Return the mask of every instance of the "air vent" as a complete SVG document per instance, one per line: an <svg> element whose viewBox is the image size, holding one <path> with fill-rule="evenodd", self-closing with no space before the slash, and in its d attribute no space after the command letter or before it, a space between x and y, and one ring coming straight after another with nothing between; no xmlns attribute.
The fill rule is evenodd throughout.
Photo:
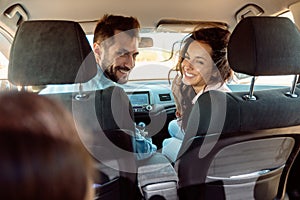
<svg viewBox="0 0 300 200"><path fill-rule="evenodd" d="M160 101L170 101L171 99L171 97L169 93L167 94L159 94Z"/></svg>

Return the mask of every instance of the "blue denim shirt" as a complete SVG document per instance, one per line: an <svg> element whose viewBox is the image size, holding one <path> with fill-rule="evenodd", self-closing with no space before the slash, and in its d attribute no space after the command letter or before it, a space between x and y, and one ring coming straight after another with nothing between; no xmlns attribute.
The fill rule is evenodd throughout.
<svg viewBox="0 0 300 200"><path fill-rule="evenodd" d="M151 155L157 151L157 146L152 143L152 139L148 137L145 137L141 135L139 130L136 127L135 137L135 141L133 141L133 147L134 151L136 154L137 159L140 160L150 157Z"/></svg>

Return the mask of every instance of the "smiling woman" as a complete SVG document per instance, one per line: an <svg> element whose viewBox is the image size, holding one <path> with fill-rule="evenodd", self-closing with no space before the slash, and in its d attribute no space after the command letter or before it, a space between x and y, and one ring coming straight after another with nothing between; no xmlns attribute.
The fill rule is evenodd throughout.
<svg viewBox="0 0 300 200"><path fill-rule="evenodd" d="M176 113L177 119L170 122L168 129L172 138L164 139L162 152L174 162L177 158L177 153L179 150L182 139L183 140L189 116L193 106L199 97L205 92L212 90L217 90L225 92L230 92L230 89L226 85L228 80L232 75L232 71L228 63L226 55L227 51L227 46L231 32L225 29L217 27L211 27L209 28L201 28L192 32L189 37L185 39L176 68L179 73L173 81L172 90L176 103Z"/></svg>

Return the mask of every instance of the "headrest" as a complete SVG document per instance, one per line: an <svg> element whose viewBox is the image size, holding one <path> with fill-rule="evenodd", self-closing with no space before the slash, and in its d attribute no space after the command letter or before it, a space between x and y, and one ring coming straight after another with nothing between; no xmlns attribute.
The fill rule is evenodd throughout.
<svg viewBox="0 0 300 200"><path fill-rule="evenodd" d="M64 84L68 84L86 82L96 75L97 68L94 56L91 48L83 30L77 22L53 20L39 20L37 21L26 21L21 24L17 31L11 48L8 71L8 77L9 81L16 85L24 86L29 85Z"/></svg>
<svg viewBox="0 0 300 200"><path fill-rule="evenodd" d="M254 76L263 75L279 75L300 74L300 33L292 21L287 18L279 17L247 17L242 19L233 31L228 46L228 60L231 67L234 71Z"/></svg>

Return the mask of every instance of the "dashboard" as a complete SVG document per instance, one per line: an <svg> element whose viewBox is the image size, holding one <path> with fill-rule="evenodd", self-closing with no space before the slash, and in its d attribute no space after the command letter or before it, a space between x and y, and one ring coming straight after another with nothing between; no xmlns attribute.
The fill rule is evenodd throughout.
<svg viewBox="0 0 300 200"><path fill-rule="evenodd" d="M175 113L175 104L171 89L168 81L139 81L135 82L130 82L123 86L122 86L125 91L126 92L131 103L135 114L136 115L151 113L155 113L160 112L164 110L169 114Z"/></svg>
<svg viewBox="0 0 300 200"><path fill-rule="evenodd" d="M127 94L132 106L134 114L135 124L145 124L145 128L149 135L152 139L153 143L157 145L158 148L161 148L162 141L166 138L169 138L168 127L169 122L175 118L176 108L174 98L172 94L171 87L167 80L165 81L154 81L135 81L129 82L122 86Z"/></svg>
<svg viewBox="0 0 300 200"><path fill-rule="evenodd" d="M148 91L140 91L138 92L127 92L127 94L133 108L133 112L136 113L142 113L146 112L146 113L152 110L153 108L151 104L150 103L150 92Z"/></svg>

